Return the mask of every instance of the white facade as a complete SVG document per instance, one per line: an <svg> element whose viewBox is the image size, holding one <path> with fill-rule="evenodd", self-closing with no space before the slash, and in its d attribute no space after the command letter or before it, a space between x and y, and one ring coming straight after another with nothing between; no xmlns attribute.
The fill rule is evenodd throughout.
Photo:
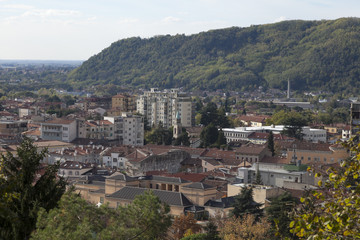
<svg viewBox="0 0 360 240"><path fill-rule="evenodd" d="M120 154L118 153L110 153L110 156L103 156L103 165L105 166L114 168L114 167L118 168L123 169L125 168L125 164L127 161L128 160L124 157L120 156Z"/></svg>
<svg viewBox="0 0 360 240"><path fill-rule="evenodd" d="M251 127L226 128L221 129L224 133L224 135L227 140L227 142L232 142L244 140L249 140L248 137L251 133L258 132L266 133L273 132L273 134L280 134L286 126L282 125L271 125L273 126ZM327 142L327 133L325 129L313 129L307 126L306 126L302 128L303 138L304 140L314 142L314 143L321 142Z"/></svg>
<svg viewBox="0 0 360 240"><path fill-rule="evenodd" d="M77 138L77 127L76 120L69 120L55 119L57 120L48 121L50 122L41 123L40 134L41 132L41 139L46 140L57 140L59 141L70 142Z"/></svg>
<svg viewBox="0 0 360 240"><path fill-rule="evenodd" d="M107 120L113 123L115 127L115 135L118 140L124 145L143 146L144 140L144 118L141 116L129 113L123 113L122 116L108 117L104 117L104 120Z"/></svg>
<svg viewBox="0 0 360 240"><path fill-rule="evenodd" d="M181 120L181 125L184 127L190 127L194 125L194 121L193 106L192 102L191 97L181 93L180 94L178 89L172 89L169 91L164 91L162 92L155 88L153 88L149 91L145 91L143 95L139 96L136 103L137 105L137 111L146 117L148 121L149 126L161 124L166 128L168 128L175 125L177 120L176 117L178 112Z"/></svg>

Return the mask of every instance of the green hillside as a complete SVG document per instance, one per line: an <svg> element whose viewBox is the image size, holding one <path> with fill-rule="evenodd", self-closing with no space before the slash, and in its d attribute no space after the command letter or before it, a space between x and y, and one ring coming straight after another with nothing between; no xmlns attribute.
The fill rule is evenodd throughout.
<svg viewBox="0 0 360 240"><path fill-rule="evenodd" d="M245 28L235 27L210 31L192 35L158 36L147 39L131 38L117 41L103 51L89 59L69 75L69 81L76 86L95 85L108 83L140 87L160 87L164 88L177 87L183 87L187 89L222 89L245 90L261 86L281 88L286 88L286 80L291 79L293 88L302 90L315 89L330 90L336 92L356 93L360 85L359 77L360 73L360 19L354 18L344 18L336 20L310 21L286 21L274 24L253 26Z"/></svg>

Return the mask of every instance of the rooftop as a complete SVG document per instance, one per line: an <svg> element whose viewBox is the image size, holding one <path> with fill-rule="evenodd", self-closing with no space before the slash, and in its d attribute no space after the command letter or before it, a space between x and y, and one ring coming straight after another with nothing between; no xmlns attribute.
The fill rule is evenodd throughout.
<svg viewBox="0 0 360 240"><path fill-rule="evenodd" d="M151 189L150 191L152 191L158 198L159 196L160 201L173 206L189 206L193 205L191 201L183 194L179 192L164 191L162 190ZM112 194L107 196L109 198L113 198L129 200L134 200L137 195L139 195L143 194L150 189L144 188L131 187L125 186L127 187L124 187L118 191Z"/></svg>

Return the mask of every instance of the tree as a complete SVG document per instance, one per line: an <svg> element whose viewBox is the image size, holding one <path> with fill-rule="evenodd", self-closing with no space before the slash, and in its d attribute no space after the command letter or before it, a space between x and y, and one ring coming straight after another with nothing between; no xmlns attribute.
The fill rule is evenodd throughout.
<svg viewBox="0 0 360 240"><path fill-rule="evenodd" d="M132 203L126 206L120 206L109 221L109 226L100 234L100 239L157 239L164 236L171 223L171 218L169 214L170 210L169 206L161 202L158 197L154 195L151 191L147 191L142 195L138 195Z"/></svg>
<svg viewBox="0 0 360 240"><path fill-rule="evenodd" d="M196 233L200 231L201 230L201 226L197 224L197 220L194 218L194 214L190 213L189 213L185 215L176 216L172 225L170 229L174 234L174 238L177 239L181 239L188 230L191 230L192 233Z"/></svg>
<svg viewBox="0 0 360 240"><path fill-rule="evenodd" d="M41 210L38 218L36 231L32 235L32 239L51 239L55 240L68 239L106 239L157 239L163 237L171 223L168 206L161 203L159 199L150 190L142 195L138 195L132 203L124 207L120 207L117 209L111 209L104 204L99 208L83 200L80 196L70 192L63 195L58 207L46 212L44 208Z"/></svg>
<svg viewBox="0 0 360 240"><path fill-rule="evenodd" d="M185 128L182 128L182 132L180 136L176 139L175 140L174 145L177 146L177 145L190 146L190 143L188 134Z"/></svg>
<svg viewBox="0 0 360 240"><path fill-rule="evenodd" d="M221 239L228 240L265 240L269 239L268 232L270 228L270 224L264 218L257 222L254 216L250 214L246 214L241 218L237 218L233 217L225 221L222 228L220 230L220 235Z"/></svg>
<svg viewBox="0 0 360 240"><path fill-rule="evenodd" d="M45 209L41 208L38 215L36 227L37 227L36 231L32 233L32 239L36 240L47 239L59 240L62 239L92 239L97 238L102 231L107 227L111 214L106 207L101 207L99 208L85 201L78 195L70 191L65 193L61 199L57 208L51 209L48 213Z"/></svg>
<svg viewBox="0 0 360 240"><path fill-rule="evenodd" d="M256 173L255 184L259 185L263 185L262 179L261 176L260 171L257 169Z"/></svg>
<svg viewBox="0 0 360 240"><path fill-rule="evenodd" d="M360 215L358 214L360 210L360 187L359 183L360 167L360 155L359 136L357 136L344 145L353 153L351 157L343 161L340 169L336 169L330 168L325 176L318 183L320 189L311 191L309 195L300 199L302 205L300 209L296 211L293 220L290 224L291 232L295 234L302 239L360 239ZM315 177L321 177L321 174L316 172Z"/></svg>
<svg viewBox="0 0 360 240"><path fill-rule="evenodd" d="M303 136L302 129L305 125L306 127L306 122L302 119L297 118L293 117L288 117L283 123L285 126L282 132L284 134L288 136L289 137L293 137L297 139L302 140Z"/></svg>
<svg viewBox="0 0 360 240"><path fill-rule="evenodd" d="M270 151L273 157L275 155L275 151L274 138L272 131L270 131L268 138L267 146Z"/></svg>
<svg viewBox="0 0 360 240"><path fill-rule="evenodd" d="M208 126L204 127L200 134L201 143L203 147L207 147L213 144L217 141L218 137L218 130L214 125L213 123L210 123Z"/></svg>
<svg viewBox="0 0 360 240"><path fill-rule="evenodd" d="M292 240L294 236L290 233L289 225L291 221L290 215L295 206L296 202L294 198L287 192L283 194L272 199L269 206L265 208L266 214L269 221L272 225L272 229L271 230L273 234L278 238L282 239L286 237L292 238Z"/></svg>
<svg viewBox="0 0 360 240"><path fill-rule="evenodd" d="M47 211L57 206L57 204L65 190L66 184L65 180L61 178L57 178L58 164L49 166L42 166L41 162L47 153L46 149L38 153L36 148L30 139L24 138L17 150L16 156L9 152L5 156L1 154L0 158L3 163L1 170L1 174L4 178L2 186L11 189L11 194L15 196L9 201L0 207L5 208L7 215L0 215L0 224L3 228L0 232L0 238L11 239L28 239L31 233L35 228L37 216L40 208L44 208ZM44 173L39 177L37 176L43 167Z"/></svg>
<svg viewBox="0 0 360 240"><path fill-rule="evenodd" d="M203 107L200 113L201 113L201 118L200 123L204 125L205 126L209 125L210 123L214 123L214 126L217 119L218 117L217 106L214 102L210 102L204 107Z"/></svg>
<svg viewBox="0 0 360 240"><path fill-rule="evenodd" d="M239 195L235 196L235 201L233 205L234 209L233 208L232 213L235 217L239 217L242 218L246 215L249 214L254 215L255 220L258 221L263 214L263 210L260 208L263 204L258 203L253 200L253 188L251 187L243 187Z"/></svg>
<svg viewBox="0 0 360 240"><path fill-rule="evenodd" d="M218 138L217 136L216 144L218 147L219 148L222 146L226 145L227 143L226 139L224 135L224 133L221 129L218 133Z"/></svg>

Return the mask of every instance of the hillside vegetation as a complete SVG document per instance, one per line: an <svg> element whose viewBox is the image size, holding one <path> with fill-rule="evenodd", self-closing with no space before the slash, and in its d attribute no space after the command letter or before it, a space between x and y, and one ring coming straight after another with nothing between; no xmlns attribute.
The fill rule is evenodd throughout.
<svg viewBox="0 0 360 240"><path fill-rule="evenodd" d="M260 86L286 89L288 78L292 83L292 88L300 90L318 89L336 92L356 93L360 83L359 79L360 73L360 19L354 18L343 18L336 20L310 21L284 21L279 23L241 28L235 27L210 31L192 35L158 36L147 39L137 37L120 40L115 42L98 54L85 61L82 65L69 74L68 81L76 86L84 86L106 84L124 85L144 88L155 87L169 88L174 87L182 87L189 89L211 90L216 89L248 90Z"/></svg>

